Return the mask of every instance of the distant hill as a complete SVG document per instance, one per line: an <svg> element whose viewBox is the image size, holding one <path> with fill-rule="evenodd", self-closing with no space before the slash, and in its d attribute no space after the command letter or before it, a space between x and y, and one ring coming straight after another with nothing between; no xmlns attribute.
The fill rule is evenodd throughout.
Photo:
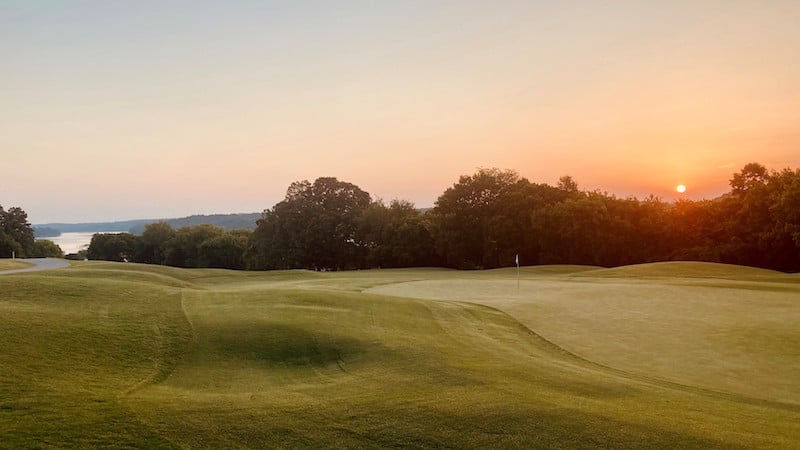
<svg viewBox="0 0 800 450"><path fill-rule="evenodd" d="M175 228L205 224L211 224L227 230L236 229L255 229L257 221L262 213L241 213L234 214L194 215L180 218L160 219L142 219L108 222L74 223L55 223L37 224L33 226L35 230L46 230L46 234L53 236L55 232L65 233L70 232L129 232L140 235L148 224L163 221ZM37 234L37 238L45 236Z"/></svg>
<svg viewBox="0 0 800 450"><path fill-rule="evenodd" d="M33 229L36 238L40 238L57 237L61 235L61 231L58 229L48 227L34 226Z"/></svg>
<svg viewBox="0 0 800 450"><path fill-rule="evenodd" d="M157 219L141 219L137 220L133 220L110 222L73 223L57 223L37 224L33 225L35 230L46 229L51 233L53 229L61 233L78 232L129 232L135 226L141 225L142 227L149 223L157 222Z"/></svg>
<svg viewBox="0 0 800 450"><path fill-rule="evenodd" d="M256 226L256 221L261 217L261 213L242 213L239 214L194 215L182 218L168 219L162 220L171 226L176 229L183 227L205 224L215 225L226 230L239 229L255 230ZM159 220L147 221L149 222L134 225L130 228L130 232L137 235L143 232L147 224L157 222Z"/></svg>

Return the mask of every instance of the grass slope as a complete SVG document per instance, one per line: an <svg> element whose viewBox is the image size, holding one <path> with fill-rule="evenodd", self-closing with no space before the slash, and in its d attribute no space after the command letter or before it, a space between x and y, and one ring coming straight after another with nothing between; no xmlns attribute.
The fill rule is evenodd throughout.
<svg viewBox="0 0 800 450"><path fill-rule="evenodd" d="M84 263L59 271L0 277L0 424L0 447L74 446L201 447L531 447L790 447L800 441L800 407L791 402L766 401L741 393L720 394L691 385L664 382L657 371L639 373L565 350L572 344L549 335L546 341L531 321L543 311L555 319L554 309L515 295L516 284L509 271L459 272L436 269L385 270L333 273L287 272L243 273L215 270L186 270L130 264ZM524 271L523 290L530 285L561 283L563 309L574 296L565 285L594 287L595 294L614 284L603 278L573 277L581 268ZM591 328L597 341L612 339L607 328ZM770 302L796 298L794 291L767 291L779 293ZM394 296L414 294L445 297L447 301ZM783 305L784 313L794 314L800 305ZM686 289L714 289L688 285ZM503 297L518 303L502 304Z"/></svg>
<svg viewBox="0 0 800 450"><path fill-rule="evenodd" d="M32 264L16 260L8 259L0 259L0 271L18 269L23 269L32 266Z"/></svg>
<svg viewBox="0 0 800 450"><path fill-rule="evenodd" d="M634 265L584 271L575 274L580 276L597 277L642 278L658 277L679 278L717 278L735 280L774 281L791 282L800 282L800 278L796 273L792 275L767 269L718 263L678 261Z"/></svg>
<svg viewBox="0 0 800 450"><path fill-rule="evenodd" d="M744 267L705 263L662 263L578 272L565 278L523 279L518 290L513 279L465 280L455 284L448 280L426 280L383 286L373 290L377 293L436 300L469 301L498 308L562 347L589 360L637 374L765 400L800 404L800 297L800 284L785 279L794 275ZM760 281L741 281L756 277Z"/></svg>

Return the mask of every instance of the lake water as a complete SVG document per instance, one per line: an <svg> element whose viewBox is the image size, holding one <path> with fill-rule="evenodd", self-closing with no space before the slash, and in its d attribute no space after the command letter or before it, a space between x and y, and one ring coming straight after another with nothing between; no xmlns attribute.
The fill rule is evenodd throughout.
<svg viewBox="0 0 800 450"><path fill-rule="evenodd" d="M41 238L43 239L50 240L59 245L65 254L76 253L80 250L87 249L95 232L70 232L68 233L63 233L57 237Z"/></svg>

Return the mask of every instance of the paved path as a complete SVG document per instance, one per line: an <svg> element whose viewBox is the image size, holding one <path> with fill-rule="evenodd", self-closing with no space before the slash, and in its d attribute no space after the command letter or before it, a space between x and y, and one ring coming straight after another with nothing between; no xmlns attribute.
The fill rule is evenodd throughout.
<svg viewBox="0 0 800 450"><path fill-rule="evenodd" d="M17 269L0 271L0 275L16 273L29 272L64 268L69 267L69 263L66 260L53 258L19 258L16 260L33 264L35 266L21 269Z"/></svg>

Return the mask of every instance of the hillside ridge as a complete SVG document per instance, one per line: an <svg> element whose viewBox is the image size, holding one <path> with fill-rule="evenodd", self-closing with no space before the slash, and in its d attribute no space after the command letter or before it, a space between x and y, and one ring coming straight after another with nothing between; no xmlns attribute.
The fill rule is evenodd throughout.
<svg viewBox="0 0 800 450"><path fill-rule="evenodd" d="M262 213L232 213L230 214L215 214L205 215L201 214L175 218L145 219L138 219L103 222L69 223L60 222L37 224L33 225L34 230L56 230L62 233L75 232L129 232L137 235L142 233L145 227L149 224L163 221L175 228L205 224L215 225L226 230L242 228L252 230L256 228L256 222ZM37 234L37 237L46 237L43 235Z"/></svg>

